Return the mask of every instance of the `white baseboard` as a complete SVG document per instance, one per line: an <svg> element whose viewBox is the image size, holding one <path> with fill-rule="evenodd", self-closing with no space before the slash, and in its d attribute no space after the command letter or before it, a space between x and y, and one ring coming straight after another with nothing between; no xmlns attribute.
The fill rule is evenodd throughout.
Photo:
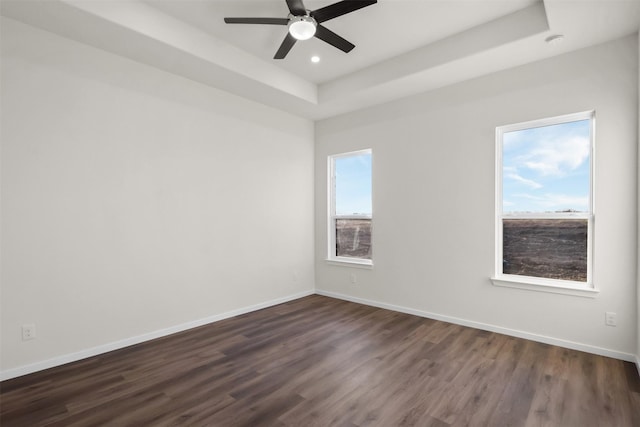
<svg viewBox="0 0 640 427"><path fill-rule="evenodd" d="M215 322L236 316L276 305L314 294L314 290L311 290L291 295L215 315L163 329L94 347L77 352L56 357L43 361L7 370L0 372L0 381L2 381L73 362L151 340Z"/></svg>
<svg viewBox="0 0 640 427"><path fill-rule="evenodd" d="M418 316L447 322L460 325L521 338L623 360L635 363L640 376L640 356L555 338L473 321L376 301L360 298L338 293L316 289L303 292L230 311L174 326L160 330L106 344L39 362L7 370L0 372L0 381L14 378L98 355L190 329L265 308L311 295L316 294Z"/></svg>
<svg viewBox="0 0 640 427"><path fill-rule="evenodd" d="M555 338L497 326L424 311L396 305L355 297L338 293L316 289L316 294L376 307L418 316L474 328L544 343L604 356L636 363L640 373L640 358L632 354L617 351L575 342Z"/></svg>

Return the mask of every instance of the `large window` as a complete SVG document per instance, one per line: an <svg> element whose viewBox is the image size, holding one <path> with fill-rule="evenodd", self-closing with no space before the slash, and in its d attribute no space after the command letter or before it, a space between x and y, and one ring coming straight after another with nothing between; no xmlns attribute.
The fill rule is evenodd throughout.
<svg viewBox="0 0 640 427"><path fill-rule="evenodd" d="M363 264L372 264L372 154L371 150L359 151L329 156L329 260Z"/></svg>
<svg viewBox="0 0 640 427"><path fill-rule="evenodd" d="M496 279L556 287L579 288L592 288L593 197L593 158L594 112L587 112L499 127L496 136L497 168L496 187Z"/></svg>

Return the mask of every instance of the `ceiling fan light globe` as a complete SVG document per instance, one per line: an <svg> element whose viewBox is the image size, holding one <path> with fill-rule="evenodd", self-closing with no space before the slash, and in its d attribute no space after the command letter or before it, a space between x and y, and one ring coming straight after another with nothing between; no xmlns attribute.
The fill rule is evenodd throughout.
<svg viewBox="0 0 640 427"><path fill-rule="evenodd" d="M316 23L314 19L308 16L299 16L297 17L292 17L288 25L288 30L292 37L298 40L306 40L311 38L315 35L316 29Z"/></svg>

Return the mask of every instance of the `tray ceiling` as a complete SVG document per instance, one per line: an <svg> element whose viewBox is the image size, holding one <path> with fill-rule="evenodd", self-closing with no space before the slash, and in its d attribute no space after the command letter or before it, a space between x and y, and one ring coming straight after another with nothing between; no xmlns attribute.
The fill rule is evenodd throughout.
<svg viewBox="0 0 640 427"><path fill-rule="evenodd" d="M614 39L637 32L640 25L640 0L546 0L381 0L376 4L327 22L325 26L357 45L348 55L317 39L298 42L284 60L271 59L286 34L286 27L261 25L226 25L223 17L286 17L288 11L284 0L117 0L3 0L0 5L2 15L268 105L312 119L320 119L382 103ZM306 9L316 9L336 2L331 0L305 0ZM554 45L544 42L549 36L564 34L564 42ZM319 64L309 61L314 54L320 57Z"/></svg>

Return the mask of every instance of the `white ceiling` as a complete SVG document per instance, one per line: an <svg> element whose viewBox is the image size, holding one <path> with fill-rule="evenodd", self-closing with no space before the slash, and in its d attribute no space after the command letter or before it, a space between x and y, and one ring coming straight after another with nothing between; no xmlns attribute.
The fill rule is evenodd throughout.
<svg viewBox="0 0 640 427"><path fill-rule="evenodd" d="M284 60L276 61L279 66L316 84L326 82L463 31L474 26L511 13L536 2L535 0L488 1L474 0L462 1L396 0L383 0L376 4L326 22L323 25L355 44L356 48L348 55L316 38L303 42L299 42ZM271 61L287 31L285 27L261 25L230 25L223 22L223 17L287 17L288 11L285 0L221 0L217 1L205 0L187 1L165 0L147 0L146 3L201 29L266 61ZM336 0L307 0L303 3L311 11L336 2ZM323 61L316 65L309 61L312 55L319 55Z"/></svg>
<svg viewBox="0 0 640 427"><path fill-rule="evenodd" d="M269 25L227 25L223 17L286 17L288 10L284 0L1 0L0 11L3 15L280 109L312 119L320 119L392 100L607 41L637 32L640 25L640 0L431 0L380 0L375 4L326 22L325 26L355 44L356 48L347 54L317 39L298 42L284 60L271 59L286 34L286 27ZM336 0L305 0L306 9L314 10L332 4ZM544 40L554 34L564 34L564 43L551 45ZM322 60L316 64L310 62L311 55L318 55Z"/></svg>

